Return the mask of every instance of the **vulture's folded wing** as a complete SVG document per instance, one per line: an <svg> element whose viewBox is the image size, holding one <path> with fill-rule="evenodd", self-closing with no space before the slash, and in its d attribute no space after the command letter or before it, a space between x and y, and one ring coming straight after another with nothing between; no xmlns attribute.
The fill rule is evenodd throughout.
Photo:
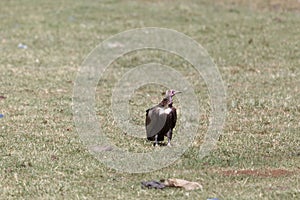
<svg viewBox="0 0 300 200"><path fill-rule="evenodd" d="M150 139L154 139L154 136L158 134L160 130L164 127L167 118L167 114L165 113L165 109L162 107L156 106L146 111L146 128L147 138Z"/></svg>

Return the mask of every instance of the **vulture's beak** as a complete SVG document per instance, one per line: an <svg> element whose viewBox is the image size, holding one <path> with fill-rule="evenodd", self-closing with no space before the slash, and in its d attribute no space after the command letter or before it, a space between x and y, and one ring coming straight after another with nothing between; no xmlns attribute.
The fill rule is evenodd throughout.
<svg viewBox="0 0 300 200"><path fill-rule="evenodd" d="M174 95L179 93L183 93L180 91L175 91Z"/></svg>

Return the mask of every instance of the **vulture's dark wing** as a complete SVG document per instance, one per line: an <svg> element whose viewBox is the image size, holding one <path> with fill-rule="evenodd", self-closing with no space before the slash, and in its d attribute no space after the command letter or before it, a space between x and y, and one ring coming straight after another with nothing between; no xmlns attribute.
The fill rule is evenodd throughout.
<svg viewBox="0 0 300 200"><path fill-rule="evenodd" d="M171 114L171 127L172 129L176 126L177 116L176 108L172 107L172 110L170 114Z"/></svg>
<svg viewBox="0 0 300 200"><path fill-rule="evenodd" d="M167 115L164 108L160 106L156 106L152 108L147 110L146 113L146 128L147 138L150 140L154 140L154 136L158 134L160 130L164 127L167 117Z"/></svg>
<svg viewBox="0 0 300 200"><path fill-rule="evenodd" d="M167 113L167 118L165 124L163 128L160 132L158 137L159 139L157 140L162 141L163 141L163 137L166 136L172 138L172 132L168 132L174 128L176 124L177 116L176 109L174 107L170 107L166 109L165 110L166 115ZM168 134L171 134L171 136L168 136Z"/></svg>

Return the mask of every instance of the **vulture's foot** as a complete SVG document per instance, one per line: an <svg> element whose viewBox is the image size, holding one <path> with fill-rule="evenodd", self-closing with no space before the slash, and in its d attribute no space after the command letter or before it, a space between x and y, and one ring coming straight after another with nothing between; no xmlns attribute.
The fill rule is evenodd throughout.
<svg viewBox="0 0 300 200"><path fill-rule="evenodd" d="M167 146L169 147L173 146L171 144L171 137L168 137L168 141Z"/></svg>

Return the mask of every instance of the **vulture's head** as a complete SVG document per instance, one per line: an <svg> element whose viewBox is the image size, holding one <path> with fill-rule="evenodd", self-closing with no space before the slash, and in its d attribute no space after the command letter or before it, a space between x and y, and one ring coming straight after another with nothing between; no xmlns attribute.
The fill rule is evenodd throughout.
<svg viewBox="0 0 300 200"><path fill-rule="evenodd" d="M173 89L169 90L167 90L166 93L166 97L173 97L175 94L180 93L182 92L180 91L176 91Z"/></svg>
<svg viewBox="0 0 300 200"><path fill-rule="evenodd" d="M176 91L173 89L169 90L166 91L166 94L165 99L166 97L169 101L169 104L173 103L172 102L172 97L176 94L181 93L181 91Z"/></svg>

